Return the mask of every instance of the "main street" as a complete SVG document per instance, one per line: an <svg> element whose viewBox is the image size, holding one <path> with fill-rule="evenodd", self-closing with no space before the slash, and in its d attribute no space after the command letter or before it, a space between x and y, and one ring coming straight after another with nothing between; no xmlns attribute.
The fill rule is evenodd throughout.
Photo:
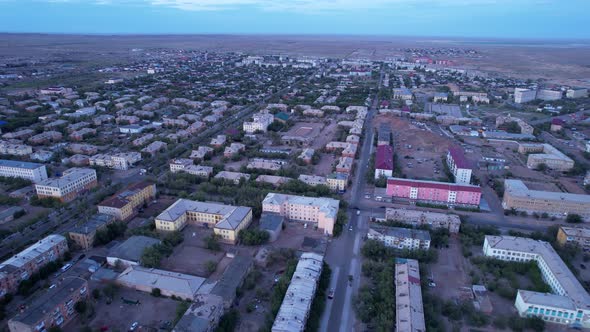
<svg viewBox="0 0 590 332"><path fill-rule="evenodd" d="M373 138L374 132L372 124L372 120L377 108L378 101L375 96L364 123L363 143L361 147L359 160L357 164L352 186L348 212L349 224L344 227L342 236L332 240L326 252L325 259L332 269L332 278L330 286L335 292L334 299L328 301L326 308L323 314L320 331L353 331L355 323L355 315L352 301L360 283L361 263L360 250L363 239L368 230L367 218L363 215L357 215L355 207L360 201L363 192L368 164L373 147ZM383 78L383 72L381 72L379 85ZM352 282L349 281L349 276L352 276Z"/></svg>

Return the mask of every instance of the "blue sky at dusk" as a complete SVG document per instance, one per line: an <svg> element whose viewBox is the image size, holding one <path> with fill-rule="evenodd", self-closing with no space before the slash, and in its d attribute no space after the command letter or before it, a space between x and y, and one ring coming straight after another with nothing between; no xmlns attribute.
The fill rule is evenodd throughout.
<svg viewBox="0 0 590 332"><path fill-rule="evenodd" d="M326 34L432 36L588 39L590 35L587 16L590 11L590 0L343 0L0 0L0 32L13 32L128 34L191 34L205 33L238 34Z"/></svg>

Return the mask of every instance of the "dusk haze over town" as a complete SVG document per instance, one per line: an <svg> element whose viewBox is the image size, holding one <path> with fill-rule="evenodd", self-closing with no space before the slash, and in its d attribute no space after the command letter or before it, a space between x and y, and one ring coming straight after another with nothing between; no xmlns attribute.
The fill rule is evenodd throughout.
<svg viewBox="0 0 590 332"><path fill-rule="evenodd" d="M549 332L590 331L590 0L0 0L0 332Z"/></svg>

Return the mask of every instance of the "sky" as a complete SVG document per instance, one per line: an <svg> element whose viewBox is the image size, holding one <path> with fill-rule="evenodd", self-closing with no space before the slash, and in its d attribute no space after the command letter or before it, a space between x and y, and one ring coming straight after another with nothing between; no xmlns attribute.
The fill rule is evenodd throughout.
<svg viewBox="0 0 590 332"><path fill-rule="evenodd" d="M469 37L533 39L590 39L590 28L587 23L590 10L590 0L0 0L0 32L69 33L100 34L269 34L376 35L448 37Z"/></svg>

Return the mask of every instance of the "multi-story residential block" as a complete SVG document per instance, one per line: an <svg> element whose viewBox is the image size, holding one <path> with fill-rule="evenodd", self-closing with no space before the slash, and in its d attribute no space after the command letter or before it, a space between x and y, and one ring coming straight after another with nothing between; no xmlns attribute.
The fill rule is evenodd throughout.
<svg viewBox="0 0 590 332"><path fill-rule="evenodd" d="M75 154L80 154L93 155L97 153L98 151L98 147L88 144L72 143L68 145L66 149L70 152L71 152Z"/></svg>
<svg viewBox="0 0 590 332"><path fill-rule="evenodd" d="M35 135L29 138L28 141L33 144L43 144L51 142L56 142L62 140L63 136L62 133L55 131L45 131L45 132Z"/></svg>
<svg viewBox="0 0 590 332"><path fill-rule="evenodd" d="M167 148L167 143L160 141L154 141L147 146L141 150L141 152L149 154L152 156L154 156L159 152Z"/></svg>
<svg viewBox="0 0 590 332"><path fill-rule="evenodd" d="M251 223L252 217L252 209L248 207L233 206L216 203L208 203L188 200L186 199L179 199L159 215L155 218L156 229L163 231L174 231L181 230L188 224L199 225L209 227L213 227L215 234L219 236L222 241L234 244L237 242L237 238L239 231L246 228Z"/></svg>
<svg viewBox="0 0 590 332"><path fill-rule="evenodd" d="M342 173L349 174L352 172L353 162L354 162L353 158L349 157L343 157L345 156L338 158L338 162L336 166L336 172Z"/></svg>
<svg viewBox="0 0 590 332"><path fill-rule="evenodd" d="M91 249L94 243L96 232L105 228L116 220L114 216L110 215L104 214L99 213L92 216L89 220L78 226L73 227L68 233L69 238L78 246L84 250Z"/></svg>
<svg viewBox="0 0 590 332"><path fill-rule="evenodd" d="M215 331L224 312L223 298L213 294L197 294L194 299L193 303L174 327L173 332L208 332Z"/></svg>
<svg viewBox="0 0 590 332"><path fill-rule="evenodd" d="M243 178L246 181L250 180L250 174L243 173L237 172L225 171L221 171L214 176L215 179L221 179L229 181L231 181L235 184L238 185Z"/></svg>
<svg viewBox="0 0 590 332"><path fill-rule="evenodd" d="M35 131L31 129L24 129L22 130L21 130L4 134L1 136L5 139L25 139L34 135Z"/></svg>
<svg viewBox="0 0 590 332"><path fill-rule="evenodd" d="M393 147L389 145L378 145L377 147L375 159L375 171L374 178L377 179L381 177L392 177L393 173L394 166L393 161L394 154Z"/></svg>
<svg viewBox="0 0 590 332"><path fill-rule="evenodd" d="M536 95L536 99L538 99L546 101L553 101L562 99L563 93L561 90L539 89L541 90L538 90Z"/></svg>
<svg viewBox="0 0 590 332"><path fill-rule="evenodd" d="M209 178L212 174L214 170L213 167L209 166L195 165L187 165L183 170L183 172L200 177Z"/></svg>
<svg viewBox="0 0 590 332"><path fill-rule="evenodd" d="M299 221L317 223L318 228L322 230L325 234L332 235L339 207L339 201L334 199L329 198L317 197L313 198L309 197L272 193L268 193L262 203L262 212L268 212L277 213L289 219Z"/></svg>
<svg viewBox="0 0 590 332"><path fill-rule="evenodd" d="M228 157L229 158L240 152L245 150L245 145L241 143L231 143L230 146L226 147L224 151L224 157Z"/></svg>
<svg viewBox="0 0 590 332"><path fill-rule="evenodd" d="M68 251L68 247L66 238L60 235L53 234L48 236L25 249L19 253L11 257L0 264L0 298L8 293L12 293L16 291L20 282L29 278L41 268L48 263L56 260L62 257L64 253Z"/></svg>
<svg viewBox="0 0 590 332"><path fill-rule="evenodd" d="M186 120L182 119L176 119L168 118L164 118L163 120L163 124L167 126L185 128L189 126L189 124Z"/></svg>
<svg viewBox="0 0 590 332"><path fill-rule="evenodd" d="M560 245L564 245L569 243L577 245L585 251L590 251L590 228L580 227L571 227L561 226L558 231L557 236L557 241Z"/></svg>
<svg viewBox="0 0 590 332"><path fill-rule="evenodd" d="M122 170L126 170L133 166L138 162L142 160L141 153L137 152L128 152L126 153L102 154L93 155L89 159L89 164L92 166L106 167L114 169Z"/></svg>
<svg viewBox="0 0 590 332"><path fill-rule="evenodd" d="M80 141L87 137L91 136L96 135L96 129L90 128L82 128L82 129L75 131L70 134L70 139Z"/></svg>
<svg viewBox="0 0 590 332"><path fill-rule="evenodd" d="M170 161L169 165L171 173L175 173L184 171L187 166L194 165L194 163L192 159L181 158L177 158Z"/></svg>
<svg viewBox="0 0 590 332"><path fill-rule="evenodd" d="M566 97L569 98L583 98L587 97L588 93L588 90L585 88L576 88L572 89L568 89L566 92Z"/></svg>
<svg viewBox="0 0 590 332"><path fill-rule="evenodd" d="M6 142L4 141L0 141L0 155L5 155L24 156L33 153L32 148L33 147L23 144L19 144Z"/></svg>
<svg viewBox="0 0 590 332"><path fill-rule="evenodd" d="M394 95L394 99L406 100L410 100L413 99L413 95L411 91L409 89L405 88L395 88L397 89L393 89Z"/></svg>
<svg viewBox="0 0 590 332"><path fill-rule="evenodd" d="M323 256L318 253L302 253L280 308L279 309L271 330L273 332L281 332L304 331L305 329L307 320L309 316L322 271L323 265Z"/></svg>
<svg viewBox="0 0 590 332"><path fill-rule="evenodd" d="M401 258L396 258L395 265L396 327L395 332L413 332L426 331L426 326L425 322L420 279L419 264L417 260Z"/></svg>
<svg viewBox="0 0 590 332"><path fill-rule="evenodd" d="M281 169L283 165L283 161L262 159L256 158L250 160L247 165L247 169L257 169L273 171L277 171Z"/></svg>
<svg viewBox="0 0 590 332"><path fill-rule="evenodd" d="M45 165L36 163L8 160L0 160L0 177L9 177L26 179L36 183L40 182L48 178L46 169Z"/></svg>
<svg viewBox="0 0 590 332"><path fill-rule="evenodd" d="M52 327L59 327L63 326L78 314L74 307L77 302L87 300L89 296L88 285L87 281L78 277L66 277L62 282L25 306L25 309L9 320L8 325L10 332L28 332L47 331Z"/></svg>
<svg viewBox="0 0 590 332"><path fill-rule="evenodd" d="M151 183L144 182L140 182L129 186L125 189L106 199L98 205L98 212L101 213L114 216L118 221L127 221L134 217L143 206L148 204L156 198L156 185Z"/></svg>
<svg viewBox="0 0 590 332"><path fill-rule="evenodd" d="M188 158L193 159L204 160L206 156L212 153L213 153L214 149L209 147L203 146L199 146L196 150L192 150L191 154Z"/></svg>
<svg viewBox="0 0 590 332"><path fill-rule="evenodd" d="M148 133L132 141L132 145L137 146L142 146L146 144L156 137L153 134L149 133Z"/></svg>
<svg viewBox="0 0 590 332"><path fill-rule="evenodd" d="M427 225L434 229L443 228L448 229L450 233L458 233L460 228L461 222L458 215L424 211L392 208L386 208L385 219L389 221L400 222L415 227Z"/></svg>
<svg viewBox="0 0 590 332"><path fill-rule="evenodd" d="M399 199L437 204L442 204L450 206L471 206L475 207L479 206L481 197L481 188L478 186L463 184L455 184L439 182L418 180L395 178L389 178L387 182L386 194L393 197L395 199Z"/></svg>
<svg viewBox="0 0 590 332"><path fill-rule="evenodd" d="M348 174L344 173L330 173L326 178L327 185L331 190L339 192L343 192L345 191L348 184Z"/></svg>
<svg viewBox="0 0 590 332"><path fill-rule="evenodd" d="M546 213L551 216L560 217L565 217L569 214L576 214L580 215L584 218L590 218L590 195L565 193L563 192L553 192L528 189L526 185L520 180L510 179L506 179L504 182L505 189L502 203L503 209L514 209L517 211L523 211L529 213Z"/></svg>
<svg viewBox="0 0 590 332"><path fill-rule="evenodd" d="M227 136L225 135L217 135L217 137L213 138L212 139L210 144L214 147L219 147L223 146L226 142L227 140Z"/></svg>
<svg viewBox="0 0 590 332"><path fill-rule="evenodd" d="M313 175L307 175L301 174L298 178L298 180L311 186L323 185L327 185L327 182L326 177Z"/></svg>
<svg viewBox="0 0 590 332"><path fill-rule="evenodd" d="M449 169L453 175L455 183L462 184L470 184L471 181L472 169L471 163L466 158L463 151L460 147L450 147L447 154L446 159L447 165Z"/></svg>
<svg viewBox="0 0 590 332"><path fill-rule="evenodd" d="M521 88L515 88L514 97L515 102L518 103L524 103L529 102L535 99L537 94L536 90L527 89Z"/></svg>
<svg viewBox="0 0 590 332"><path fill-rule="evenodd" d="M245 133L251 134L258 131L266 132L269 125L273 123L274 119L273 115L269 113L258 113L253 115L253 121L249 122L243 122L243 129Z"/></svg>
<svg viewBox="0 0 590 332"><path fill-rule="evenodd" d="M44 198L49 197L56 198L64 202L68 202L74 199L82 192L88 190L97 186L97 178L95 170L86 168L71 168L65 171L64 171L62 176L57 178L49 178L40 182L35 185L36 193L39 198Z"/></svg>
<svg viewBox="0 0 590 332"><path fill-rule="evenodd" d="M383 243L386 247L392 247L397 249L420 250L426 250L430 248L430 236L428 231L413 229L394 227L389 227L371 226L367 235L368 239L376 240Z"/></svg>
<svg viewBox="0 0 590 332"><path fill-rule="evenodd" d="M523 290L518 290L515 302L515 306L520 316L525 317L538 317L549 322L583 328L590 328L590 296L550 244L546 242L527 238L507 236L495 236L485 235L483 250L484 255L506 261L525 262L532 261L536 263L544 280L551 289L551 293L545 293Z"/></svg>
<svg viewBox="0 0 590 332"><path fill-rule="evenodd" d="M305 148L298 157L298 159L300 159L304 161L305 163L310 164L312 163L312 159L315 152L315 150L310 148Z"/></svg>
<svg viewBox="0 0 590 332"><path fill-rule="evenodd" d="M566 171L571 170L574 166L574 161L566 155L551 145L549 144L533 144L519 144L518 152L525 154L528 153L527 166L528 168L535 169L539 167L539 165L544 164L550 169L561 171Z"/></svg>
<svg viewBox="0 0 590 332"><path fill-rule="evenodd" d="M521 134L525 134L532 135L534 134L534 128L523 120L519 118L514 117L508 116L498 116L496 119L496 127L500 127L505 124L507 123L516 122L516 123L519 127L521 131Z"/></svg>

